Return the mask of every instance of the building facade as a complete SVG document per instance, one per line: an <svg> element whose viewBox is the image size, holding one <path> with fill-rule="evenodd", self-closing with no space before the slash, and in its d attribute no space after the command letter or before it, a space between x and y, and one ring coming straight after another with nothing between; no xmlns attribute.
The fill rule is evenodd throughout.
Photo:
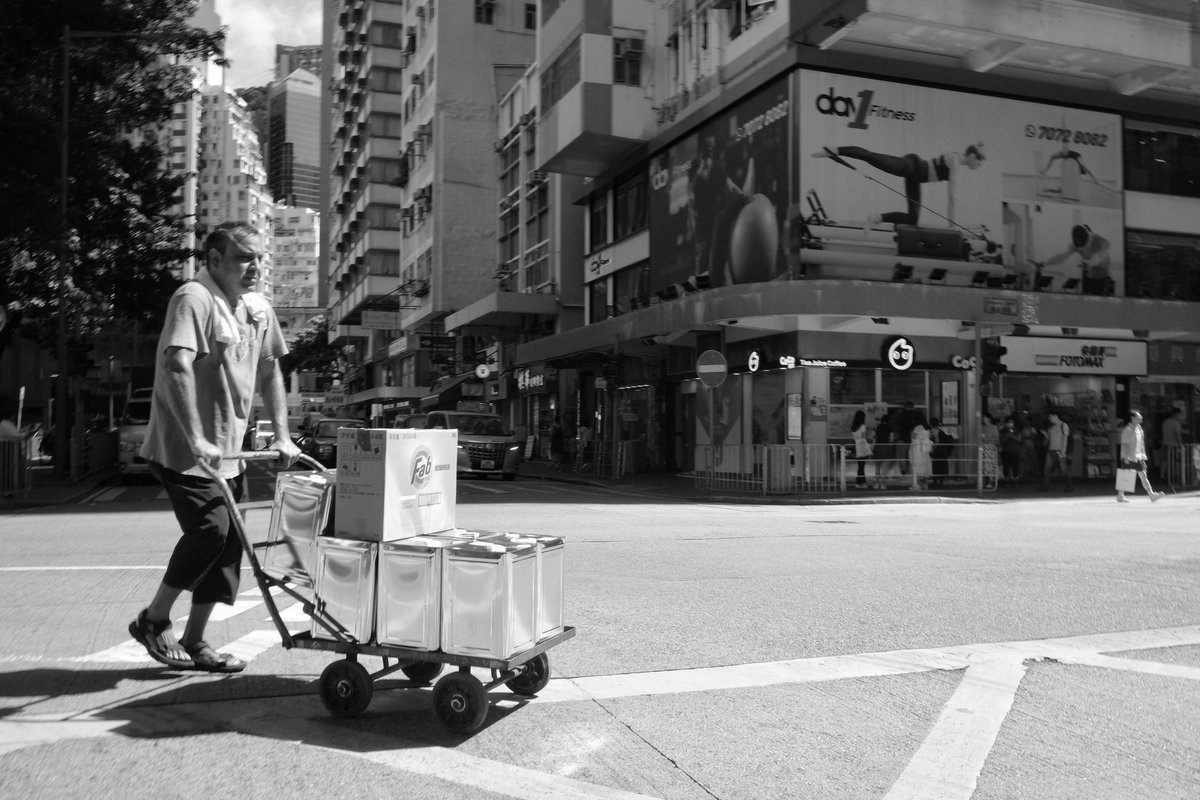
<svg viewBox="0 0 1200 800"><path fill-rule="evenodd" d="M983 415L1041 420L1051 408L1064 411L1081 435L1073 468L1085 477L1109 474L1113 431L1130 407L1143 407L1149 420L1181 404L1194 431L1200 373L1200 261L1191 245L1200 232L1194 139L1200 130L1200 69L1192 52L1197 33L1190 3L1160 3L1151 14L1135 3L914 3L907 0L861 0L822 4L744 0L592 3L566 0L540 4L537 170L590 179L577 210L585 218L584 253L575 268L584 280L585 324L516 346L515 368L574 370L579 415L604 440L636 453L636 468L691 469L699 448L848 444L850 419L860 409L873 421L910 401L925 417L941 417L961 441L978 442ZM712 390L697 379L697 356L711 349L726 364L727 380Z"/></svg>
<svg viewBox="0 0 1200 800"><path fill-rule="evenodd" d="M463 344L446 333L444 318L494 289L496 172L493 166L497 100L519 81L534 59L536 23L517 8L486 3L487 12L432 2L326 1L325 41L330 50L330 96L325 174L331 175L327 248L328 293L333 342L345 346L351 367L343 378L351 411L379 418L387 405L393 414L419 407L423 398L439 394L437 381L469 373L478 360L475 343ZM471 52L471 58L454 58L457 52Z"/></svg>
<svg viewBox="0 0 1200 800"><path fill-rule="evenodd" d="M320 129L321 85L318 76L301 67L282 78L272 83L268 90L267 172L270 191L274 202L294 207L320 208Z"/></svg>
<svg viewBox="0 0 1200 800"><path fill-rule="evenodd" d="M313 317L323 312L318 303L318 288L319 214L312 209L276 206L274 215L273 242L273 305L286 337L304 328Z"/></svg>
<svg viewBox="0 0 1200 800"><path fill-rule="evenodd" d="M270 259L273 224L273 204L270 197L259 139L247 111L246 103L233 91L223 86L209 86L203 90L203 128L201 136L200 185L197 219L197 234L202 239L212 227L226 221L245 221L262 231L267 256L261 267L261 291L269 297L273 280Z"/></svg>
<svg viewBox="0 0 1200 800"><path fill-rule="evenodd" d="M278 81L284 79L298 69L302 69L321 79L323 75L323 45L288 45L276 44L276 50L274 80Z"/></svg>

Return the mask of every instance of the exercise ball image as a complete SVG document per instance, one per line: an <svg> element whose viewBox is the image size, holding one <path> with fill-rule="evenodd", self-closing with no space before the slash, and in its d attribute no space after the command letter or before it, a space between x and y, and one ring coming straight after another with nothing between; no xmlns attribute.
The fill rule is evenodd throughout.
<svg viewBox="0 0 1200 800"><path fill-rule="evenodd" d="M736 284L771 280L775 275L779 233L773 205L765 195L757 194L740 211L734 223L730 238L730 268L732 281Z"/></svg>

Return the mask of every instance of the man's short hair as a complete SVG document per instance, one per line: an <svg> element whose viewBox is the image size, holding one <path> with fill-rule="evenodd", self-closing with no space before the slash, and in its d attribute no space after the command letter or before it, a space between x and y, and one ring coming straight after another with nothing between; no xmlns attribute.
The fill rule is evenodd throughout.
<svg viewBox="0 0 1200 800"><path fill-rule="evenodd" d="M231 242L240 242L250 238L259 236L259 230L250 223L243 221L233 221L219 224L207 235L204 246L204 262L207 266L207 256L210 251L215 249L224 254L227 247Z"/></svg>

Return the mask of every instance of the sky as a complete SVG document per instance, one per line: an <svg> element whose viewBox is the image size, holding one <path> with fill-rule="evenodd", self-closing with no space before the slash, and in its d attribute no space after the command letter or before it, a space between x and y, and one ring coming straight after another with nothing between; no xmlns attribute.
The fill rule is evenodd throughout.
<svg viewBox="0 0 1200 800"><path fill-rule="evenodd" d="M304 45L319 44L321 40L321 0L216 0L215 7L223 25L228 27L225 54L232 63L227 74L227 85L233 88L264 86L273 79L275 44Z"/></svg>

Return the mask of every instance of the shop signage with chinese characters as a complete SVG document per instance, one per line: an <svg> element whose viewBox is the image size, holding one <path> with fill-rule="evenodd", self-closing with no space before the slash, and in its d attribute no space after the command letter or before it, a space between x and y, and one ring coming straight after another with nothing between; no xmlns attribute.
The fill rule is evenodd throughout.
<svg viewBox="0 0 1200 800"><path fill-rule="evenodd" d="M1091 374L1100 375L1147 375L1147 344L1143 341L1105 340L1066 338L1049 338L1002 336L1000 345L1008 349L1002 361L1011 373Z"/></svg>
<svg viewBox="0 0 1200 800"><path fill-rule="evenodd" d="M518 392L522 395L544 394L549 391L552 379L557 375L555 370L541 366L516 369L516 381Z"/></svg>

